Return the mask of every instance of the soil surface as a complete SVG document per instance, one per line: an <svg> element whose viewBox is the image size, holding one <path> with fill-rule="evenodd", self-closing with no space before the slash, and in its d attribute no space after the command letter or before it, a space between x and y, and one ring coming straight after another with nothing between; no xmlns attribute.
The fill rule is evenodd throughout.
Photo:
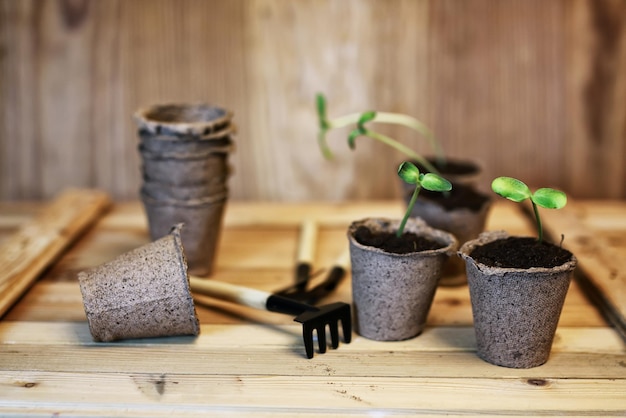
<svg viewBox="0 0 626 418"><path fill-rule="evenodd" d="M447 159L446 164L444 165L438 163L434 157L429 157L425 159L434 166L445 179L446 175L467 175L479 173L480 168L476 165L470 162L462 161L461 160ZM421 173L430 172L418 162L412 161L418 168Z"/></svg>
<svg viewBox="0 0 626 418"><path fill-rule="evenodd" d="M460 208L466 208L477 213L490 198L476 190L473 186L454 183L451 191L446 193L435 192L424 189L420 190L418 199L426 199L439 205L448 211Z"/></svg>
<svg viewBox="0 0 626 418"><path fill-rule="evenodd" d="M354 233L356 241L363 245L379 248L387 252L399 254L405 254L415 252L430 250L434 250L445 247L441 243L423 236L418 235L410 232L405 232L399 239L394 232L373 232L365 226L360 226Z"/></svg>
<svg viewBox="0 0 626 418"><path fill-rule="evenodd" d="M496 240L476 248L472 251L471 256L475 260L483 264L494 267L517 268L524 269L534 267L544 267L549 268L558 266L563 264L570 260L572 253L558 246L544 241L541 244L537 239L530 237L509 237L504 239Z"/></svg>

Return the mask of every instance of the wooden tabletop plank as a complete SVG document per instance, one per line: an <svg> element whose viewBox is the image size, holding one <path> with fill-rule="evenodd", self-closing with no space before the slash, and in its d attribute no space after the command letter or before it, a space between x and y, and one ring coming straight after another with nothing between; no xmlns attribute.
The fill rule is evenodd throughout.
<svg viewBox="0 0 626 418"><path fill-rule="evenodd" d="M392 415L396 416L433 415L487 415L526 416L531 415L612 416L626 414L626 345L595 309L576 282L570 287L550 358L545 365L531 369L510 369L490 365L476 356L468 287L438 288L425 332L414 340L379 343L354 335L352 342L308 360L303 351L301 328L290 316L257 310L198 296L195 303L202 323L199 337L173 337L95 344L89 332L75 275L81 270L104 262L150 241L145 216L139 202L117 204L54 263L0 322L0 415L23 414L86 416L224 416L287 417ZM277 203L231 202L228 207L214 279L271 291L291 284L301 221L314 218L319 225L313 268L324 271L347 246L345 231L350 221L372 214L401 217L402 206L399 202L283 204ZM502 199L496 202L488 222L488 229L506 229L516 235L534 235L533 225L517 206ZM17 230L24 217L3 215L6 204L0 204L0 241ZM351 301L349 275L328 301ZM41 206L35 205L30 213L37 214ZM591 216L597 226L604 223Z"/></svg>
<svg viewBox="0 0 626 418"><path fill-rule="evenodd" d="M566 207L558 211L543 210L541 215L544 220L546 230L553 238L561 235L565 237L563 245L577 256L581 273L576 277L584 291L590 296L605 317L626 340L626 202L616 201L586 202L580 203L574 200L569 202Z"/></svg>
<svg viewBox="0 0 626 418"><path fill-rule="evenodd" d="M374 377L366 380L331 375L321 376L287 376L243 375L222 376L202 374L166 374L78 373L24 372L10 378L0 375L0 384L5 388L0 407L32 412L63 411L70 408L81 416L83 411L107 415L124 414L128 416L180 416L184 413L209 416L220 412L236 415L260 413L294 417L302 413L320 416L376 415L475 415L506 416L553 415L620 416L626 407L623 395L626 391L626 379L581 379L473 378ZM581 395L594 393L594 400ZM492 396L476 396L488 392Z"/></svg>
<svg viewBox="0 0 626 418"><path fill-rule="evenodd" d="M110 204L109 198L104 192L86 189L68 189L62 193L43 210L39 216L21 225L18 231L12 235L0 245L0 317L6 313L19 297L28 289L41 273L46 268L90 225L99 218L102 213Z"/></svg>
<svg viewBox="0 0 626 418"><path fill-rule="evenodd" d="M346 228L350 218L366 213L365 205L357 204L352 211L348 205L313 205L309 211L305 205L293 205L275 204L234 203L222 235L214 279L270 291L282 288L292 283L300 221L310 216L324 220L324 212L334 213L337 218L344 217L345 224L321 224L315 255L314 270L322 272L312 282L319 281L335 259L347 248ZM7 320L62 321L80 321L85 319L80 292L76 282L77 273L86 268L106 262L124 252L149 242L146 222L139 204L116 204L101 221L75 245L50 269L6 316ZM472 325L471 308L467 286L438 288L428 319L428 325ZM204 323L243 323L251 321L262 323L289 323L293 318L238 307L231 304L199 296L197 307L200 320ZM577 284L572 282L559 324L566 326L605 326L606 322L581 292ZM532 226L515 205L503 199L495 205L488 222L488 229L501 229L506 227L514 234L533 234ZM267 224L251 225L245 213L256 212L256 208L282 216L284 212L290 213L292 223L272 227L266 215L260 217ZM352 300L349 273L343 283L326 301L330 302ZM377 213L391 214L399 206L392 202L385 205L379 202L374 204Z"/></svg>

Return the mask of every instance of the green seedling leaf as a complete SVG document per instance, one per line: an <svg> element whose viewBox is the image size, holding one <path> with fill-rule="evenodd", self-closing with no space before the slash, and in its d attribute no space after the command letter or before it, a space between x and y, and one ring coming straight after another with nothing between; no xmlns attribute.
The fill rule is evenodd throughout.
<svg viewBox="0 0 626 418"><path fill-rule="evenodd" d="M376 115L376 111L367 111L362 114L358 122L357 121L357 126L363 131L367 130L364 126L364 124L371 121L375 119Z"/></svg>
<svg viewBox="0 0 626 418"><path fill-rule="evenodd" d="M533 202L542 207L550 209L559 209L563 207L567 204L567 197L565 193L561 191L549 188L541 188L536 190L531 199Z"/></svg>
<svg viewBox="0 0 626 418"><path fill-rule="evenodd" d="M436 174L432 173L426 173L420 180L422 187L430 191L446 192L452 190L452 185L449 181L442 177Z"/></svg>
<svg viewBox="0 0 626 418"><path fill-rule="evenodd" d="M516 202L521 202L526 199L530 198L536 221L539 242L543 242L543 231L542 224L538 209L538 206L550 209L559 209L565 206L567 202L567 197L565 193L551 188L541 188L532 193L526 184L519 180L509 177L498 177L492 181L492 190L501 196Z"/></svg>
<svg viewBox="0 0 626 418"><path fill-rule="evenodd" d="M403 181L407 183L416 185L420 183L421 177L422 176L418 169L413 163L409 162L403 162L398 169L398 175Z"/></svg>
<svg viewBox="0 0 626 418"><path fill-rule="evenodd" d="M406 223L411 214L419 193L422 187L428 190L435 191L450 191L452 187L451 183L447 180L434 173L428 173L424 174L420 173L418 168L411 162L406 161L401 163L398 169L398 174L401 179L409 184L413 184L416 186L409 202L404 216L396 232L396 236L398 237L402 236Z"/></svg>
<svg viewBox="0 0 626 418"><path fill-rule="evenodd" d="M532 195L531 191L525 183L514 178L508 177L499 177L494 179L491 186L493 191L499 195L515 202L520 202L531 197Z"/></svg>
<svg viewBox="0 0 626 418"><path fill-rule="evenodd" d="M351 150L355 150L355 142L356 138L362 135L368 135L368 131L366 127L365 128L365 123L374 120L376 116L376 111L369 111L363 113L360 117L357 123L357 128L350 132L348 139L348 144Z"/></svg>
<svg viewBox="0 0 626 418"><path fill-rule="evenodd" d="M319 129L325 132L329 129L329 125L326 112L326 101L325 97L321 94L316 94L316 105L319 122Z"/></svg>
<svg viewBox="0 0 626 418"><path fill-rule="evenodd" d="M363 134L359 128L358 130L358 128L351 131L348 137L348 144L350 149L354 150L355 148L355 139Z"/></svg>
<svg viewBox="0 0 626 418"><path fill-rule="evenodd" d="M316 106L317 110L319 127L318 138L318 144L325 158L330 159L333 157L332 153L326 142L326 135L328 131L331 127L326 114L326 101L325 97L321 94L316 94Z"/></svg>

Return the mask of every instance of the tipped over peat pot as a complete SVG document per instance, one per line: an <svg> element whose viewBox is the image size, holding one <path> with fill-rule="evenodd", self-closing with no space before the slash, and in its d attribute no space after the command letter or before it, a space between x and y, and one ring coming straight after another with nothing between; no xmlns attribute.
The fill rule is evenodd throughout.
<svg viewBox="0 0 626 418"><path fill-rule="evenodd" d="M484 230L493 199L475 189L473 185L455 183L451 191L444 193L421 190L419 196L412 211L411 216L421 218L431 227L452 233L460 245L477 237ZM454 286L467 284L464 261L457 256L448 258L444 266L444 272L439 284L443 286ZM410 190L409 194L405 194L405 203L408 203L414 190Z"/></svg>
<svg viewBox="0 0 626 418"><path fill-rule="evenodd" d="M165 237L123 254L111 261L79 273L78 278L84 306L91 334L95 341L107 342L125 339L187 335L198 335L200 328L191 293L180 233L181 226L177 225Z"/></svg>
<svg viewBox="0 0 626 418"><path fill-rule="evenodd" d="M548 360L560 315L577 260L571 252L550 243L539 243L537 239L530 237L512 237L502 230L481 233L477 239L467 242L460 248L459 255L465 260L476 336L478 356L489 363L510 368L529 368L541 365Z"/></svg>
<svg viewBox="0 0 626 418"><path fill-rule="evenodd" d="M419 335L424 328L442 270L443 263L457 249L457 241L452 234L432 228L419 219L408 219L401 241L395 238L395 232L398 228L400 221L377 218L369 218L353 222L348 229L351 260L353 305L356 319L355 328L356 332L366 338L382 341L392 341L405 340ZM408 248L394 246L399 241L401 245L408 244Z"/></svg>
<svg viewBox="0 0 626 418"><path fill-rule="evenodd" d="M199 276L209 276L213 271L224 213L228 196L228 180L232 171L227 160L234 149L233 135L237 129L232 122L232 112L222 108L205 104L167 104L147 107L136 112L135 119L138 125L139 151L142 161L142 184L140 194L147 215L151 238L155 240L166 234L172 226L182 222L186 225L182 232L182 240L186 250L190 273Z"/></svg>

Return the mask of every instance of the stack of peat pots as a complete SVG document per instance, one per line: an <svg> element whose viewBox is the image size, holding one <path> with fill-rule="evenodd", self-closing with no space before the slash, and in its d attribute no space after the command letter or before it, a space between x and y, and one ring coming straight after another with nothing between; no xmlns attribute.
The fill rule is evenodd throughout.
<svg viewBox="0 0 626 418"><path fill-rule="evenodd" d="M205 104L168 104L148 107L137 111L134 116L138 126L139 150L142 161L143 181L140 194L147 216L152 240L156 240L168 234L173 226L180 223L184 224L181 234L190 273L199 276L208 276L212 273L221 231L223 216L228 197L227 183L230 173L228 158L234 147L232 136L235 130L232 120L232 112L225 109Z"/></svg>

